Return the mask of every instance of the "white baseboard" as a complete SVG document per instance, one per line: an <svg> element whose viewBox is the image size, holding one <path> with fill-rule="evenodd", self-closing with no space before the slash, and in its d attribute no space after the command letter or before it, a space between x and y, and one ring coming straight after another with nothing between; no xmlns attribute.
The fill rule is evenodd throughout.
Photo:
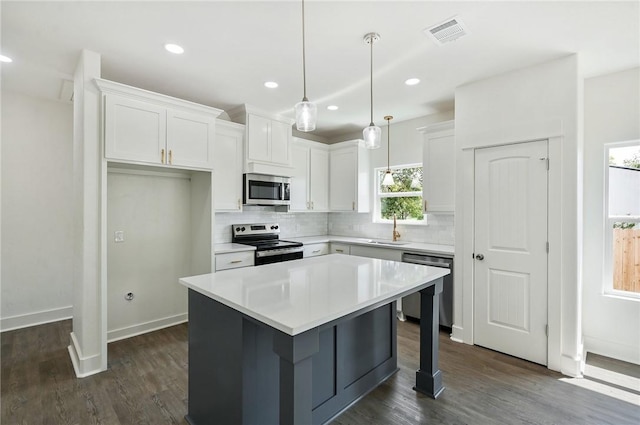
<svg viewBox="0 0 640 425"><path fill-rule="evenodd" d="M632 345L627 345L616 342L585 336L584 341L584 348L585 352L589 352L611 358L635 364L640 366L640 347Z"/></svg>
<svg viewBox="0 0 640 425"><path fill-rule="evenodd" d="M73 331L70 335L71 340L68 349L73 366L77 377L80 378L86 377L103 371L102 366L101 355L97 354L92 356L83 356L81 348Z"/></svg>
<svg viewBox="0 0 640 425"><path fill-rule="evenodd" d="M459 326L453 325L452 328L452 332L450 336L450 339L456 342L463 343L465 342L463 337L464 333L463 332L463 328Z"/></svg>
<svg viewBox="0 0 640 425"><path fill-rule="evenodd" d="M73 315L73 306L68 306L59 308L13 316L0 319L0 332L2 332L29 327L69 319L71 319Z"/></svg>
<svg viewBox="0 0 640 425"><path fill-rule="evenodd" d="M132 337L157 330L183 323L188 321L188 314L186 313L176 315L172 316L147 322L122 328L110 330L107 333L107 341L108 343Z"/></svg>

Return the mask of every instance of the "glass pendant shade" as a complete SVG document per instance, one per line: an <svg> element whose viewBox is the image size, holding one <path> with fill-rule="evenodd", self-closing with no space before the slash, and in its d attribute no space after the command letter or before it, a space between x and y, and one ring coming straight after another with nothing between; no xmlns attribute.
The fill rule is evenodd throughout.
<svg viewBox="0 0 640 425"><path fill-rule="evenodd" d="M378 149L381 145L381 131L380 127L376 126L372 123L363 130L363 134L364 144L366 148L371 149Z"/></svg>
<svg viewBox="0 0 640 425"><path fill-rule="evenodd" d="M298 131L307 132L314 131L316 127L317 113L317 107L313 102L309 102L306 98L299 102L295 105L296 127Z"/></svg>
<svg viewBox="0 0 640 425"><path fill-rule="evenodd" d="M383 187L384 186L391 186L395 184L392 174L391 170L389 168L386 172L382 182Z"/></svg>

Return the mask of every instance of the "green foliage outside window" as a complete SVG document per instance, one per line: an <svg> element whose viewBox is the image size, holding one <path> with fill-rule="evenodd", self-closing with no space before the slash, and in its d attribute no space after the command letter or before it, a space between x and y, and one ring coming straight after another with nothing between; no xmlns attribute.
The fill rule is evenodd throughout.
<svg viewBox="0 0 640 425"><path fill-rule="evenodd" d="M381 183L386 170L381 170L379 176L380 188L380 203L381 219L392 220L395 213L397 220L423 220L424 217L422 207L422 188L423 176L422 167L405 167L391 170L394 180L394 184L390 186L382 186Z"/></svg>

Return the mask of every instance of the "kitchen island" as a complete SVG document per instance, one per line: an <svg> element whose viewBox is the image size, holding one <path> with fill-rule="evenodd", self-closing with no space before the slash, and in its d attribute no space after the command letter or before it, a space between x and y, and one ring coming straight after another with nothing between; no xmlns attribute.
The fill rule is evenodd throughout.
<svg viewBox="0 0 640 425"><path fill-rule="evenodd" d="M417 291L421 292L420 368L416 373L416 390L436 398L443 390L438 363L438 295L442 290L442 277L448 274L447 270L412 264L336 254L184 278L179 281L189 288L189 396L187 420L192 425L219 423L248 424L324 424L397 371L395 299Z"/></svg>

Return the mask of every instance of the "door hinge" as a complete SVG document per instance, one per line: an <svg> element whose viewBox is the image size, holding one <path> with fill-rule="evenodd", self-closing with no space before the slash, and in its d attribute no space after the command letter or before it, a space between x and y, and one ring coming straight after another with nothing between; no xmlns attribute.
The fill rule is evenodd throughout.
<svg viewBox="0 0 640 425"><path fill-rule="evenodd" d="M546 245L546 253L549 253L549 243L547 240Z"/></svg>

